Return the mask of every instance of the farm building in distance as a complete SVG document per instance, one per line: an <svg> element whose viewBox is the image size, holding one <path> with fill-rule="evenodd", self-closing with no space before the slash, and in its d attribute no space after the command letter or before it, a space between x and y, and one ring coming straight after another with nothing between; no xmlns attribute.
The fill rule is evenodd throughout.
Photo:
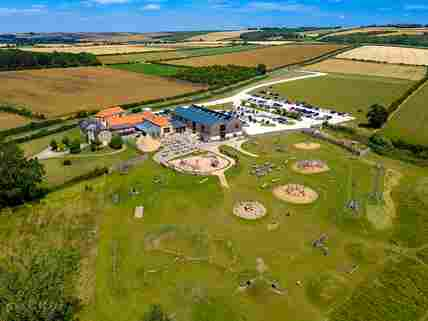
<svg viewBox="0 0 428 321"><path fill-rule="evenodd" d="M187 125L185 126L193 131L191 132L200 134L203 141L215 141L228 139L242 135L242 125L240 120L229 113L216 111L203 107L193 105L189 107L177 107L173 113L173 119Z"/></svg>

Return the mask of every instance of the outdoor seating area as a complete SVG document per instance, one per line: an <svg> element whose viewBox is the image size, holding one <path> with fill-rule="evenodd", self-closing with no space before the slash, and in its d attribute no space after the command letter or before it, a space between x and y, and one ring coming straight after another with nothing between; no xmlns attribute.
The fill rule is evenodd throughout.
<svg viewBox="0 0 428 321"><path fill-rule="evenodd" d="M167 165L169 161L173 159L182 157L192 153L198 151L201 143L197 135L186 133L176 134L168 136L162 138L161 142L162 150L155 155L156 159L162 164Z"/></svg>

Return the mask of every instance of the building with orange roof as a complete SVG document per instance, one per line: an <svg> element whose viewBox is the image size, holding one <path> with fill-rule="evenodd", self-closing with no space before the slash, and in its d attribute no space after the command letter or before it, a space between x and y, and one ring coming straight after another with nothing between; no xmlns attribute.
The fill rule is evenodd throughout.
<svg viewBox="0 0 428 321"><path fill-rule="evenodd" d="M95 115L95 118L104 124L104 126L107 126L107 123L110 119L122 117L124 115L125 111L120 107L113 107L106 109L99 112Z"/></svg>

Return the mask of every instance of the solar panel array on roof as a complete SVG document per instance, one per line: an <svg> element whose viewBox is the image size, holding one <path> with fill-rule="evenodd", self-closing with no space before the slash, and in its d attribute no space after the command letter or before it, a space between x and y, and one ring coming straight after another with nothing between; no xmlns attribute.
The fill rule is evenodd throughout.
<svg viewBox="0 0 428 321"><path fill-rule="evenodd" d="M193 105L189 107L177 107L175 110L175 115L182 118L202 124L209 125L213 125L217 123L227 122L233 119L233 117L224 113L208 109L208 108Z"/></svg>

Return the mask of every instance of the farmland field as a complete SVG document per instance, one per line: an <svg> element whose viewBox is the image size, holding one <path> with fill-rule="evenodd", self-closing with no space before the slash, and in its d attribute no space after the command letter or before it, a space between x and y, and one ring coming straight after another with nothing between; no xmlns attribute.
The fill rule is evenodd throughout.
<svg viewBox="0 0 428 321"><path fill-rule="evenodd" d="M386 36L405 35L420 35L425 33L423 32L428 32L428 28L406 28L384 27L367 27L365 28L359 28L347 30L339 30L326 36L342 36L349 35L357 33L379 32L378 37L382 36L388 37ZM380 33L385 32L384 34Z"/></svg>
<svg viewBox="0 0 428 321"><path fill-rule="evenodd" d="M19 115L8 113L0 112L0 131L17 127L23 126L29 123L29 119L26 118Z"/></svg>
<svg viewBox="0 0 428 321"><path fill-rule="evenodd" d="M200 35L194 36L188 39L188 40L193 41L220 41L230 39L239 38L241 34L249 32L247 30L243 30L241 31L232 31L218 32L214 32L208 33L204 35Z"/></svg>
<svg viewBox="0 0 428 321"><path fill-rule="evenodd" d="M0 97L6 102L27 106L34 112L45 114L49 117L73 113L83 110L97 110L119 104L123 104L179 95L203 89L205 87L179 81L109 68L91 67L80 68L55 69L9 72L0 72L0 80L3 84L0 88Z"/></svg>
<svg viewBox="0 0 428 321"><path fill-rule="evenodd" d="M421 49L411 48L397 47L375 46L363 46L344 53L338 55L337 58L350 59L362 60L369 61L391 63L395 64L418 65L428 65L428 49Z"/></svg>
<svg viewBox="0 0 428 321"><path fill-rule="evenodd" d="M428 83L425 83L425 85L405 102L400 108L388 121L385 128L381 131L387 136L394 139L401 139L408 143L417 144L428 145L428 109L427 105L428 97Z"/></svg>
<svg viewBox="0 0 428 321"><path fill-rule="evenodd" d="M371 63L371 62L354 61L342 59L330 59L305 67L304 70L332 73L354 74L395 78L414 80L416 81L422 79L426 73L426 68L421 66L407 66L388 64Z"/></svg>
<svg viewBox="0 0 428 321"><path fill-rule="evenodd" d="M379 104L387 106L402 95L414 82L398 79L352 75L331 74L326 76L281 84L273 87L273 91L279 93L283 96L293 101L303 101L324 108L328 108L343 112L351 112L358 121L364 121L369 107L374 104Z"/></svg>
<svg viewBox="0 0 428 321"><path fill-rule="evenodd" d="M220 54L238 52L248 50L253 50L259 47L256 45L247 45L243 46L233 46L210 48L203 48L182 50L170 51L147 53L126 55L104 56L97 58L104 64L124 63L131 62L158 61L169 59L177 59L190 57L203 56L216 55Z"/></svg>
<svg viewBox="0 0 428 321"><path fill-rule="evenodd" d="M265 64L268 69L272 69L305 61L328 53L346 47L339 45L287 45L285 46L276 46L249 51L212 56L200 57L168 61L169 64L174 64L198 67L202 66L219 65L225 65L232 64L250 67L253 67L259 64Z"/></svg>
<svg viewBox="0 0 428 321"><path fill-rule="evenodd" d="M37 52L41 52L48 53L56 51L59 52L75 53L79 53L83 52L90 53L96 55L121 54L132 53L148 52L155 51L166 51L174 49L163 47L150 47L142 45L98 45L94 46L72 45L63 45L59 46L55 46L31 47L23 47L19 49L28 51Z"/></svg>
<svg viewBox="0 0 428 321"><path fill-rule="evenodd" d="M118 64L112 65L109 67L116 69L124 70L133 72L142 73L148 75L152 75L156 76L167 77L176 75L180 68L175 66L173 66L145 63L135 63L133 64Z"/></svg>

